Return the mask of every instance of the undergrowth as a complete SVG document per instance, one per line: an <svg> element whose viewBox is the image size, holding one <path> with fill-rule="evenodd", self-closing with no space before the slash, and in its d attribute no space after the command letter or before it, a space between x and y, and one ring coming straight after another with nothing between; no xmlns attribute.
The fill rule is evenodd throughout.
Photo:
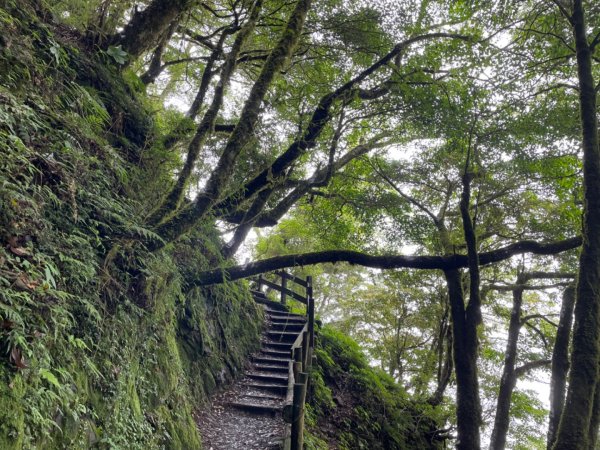
<svg viewBox="0 0 600 450"><path fill-rule="evenodd" d="M382 371L371 367L357 343L328 325L319 330L315 352L317 363L312 372L307 421L309 431L306 447L312 450L324 450L332 447L344 450L365 449L433 449L442 447L442 443L434 441L431 437L436 428L436 422L427 405L414 403L397 383Z"/></svg>

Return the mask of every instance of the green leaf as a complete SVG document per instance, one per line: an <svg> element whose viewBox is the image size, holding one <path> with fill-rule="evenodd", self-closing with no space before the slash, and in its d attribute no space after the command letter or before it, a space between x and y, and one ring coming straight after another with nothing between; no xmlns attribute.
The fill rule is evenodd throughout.
<svg viewBox="0 0 600 450"><path fill-rule="evenodd" d="M118 46L110 46L107 50L106 52L117 64L122 65L126 63L128 54L122 49L121 45Z"/></svg>
<svg viewBox="0 0 600 450"><path fill-rule="evenodd" d="M40 369L39 372L40 377L44 379L53 385L57 388L61 388L61 384L60 383L56 377L51 371L44 369Z"/></svg>

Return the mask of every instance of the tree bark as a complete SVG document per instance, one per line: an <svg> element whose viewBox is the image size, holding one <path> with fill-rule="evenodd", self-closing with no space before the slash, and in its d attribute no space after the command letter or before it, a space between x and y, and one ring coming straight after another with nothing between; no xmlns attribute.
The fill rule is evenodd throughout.
<svg viewBox="0 0 600 450"><path fill-rule="evenodd" d="M569 366L569 348L575 298L575 288L572 286L568 286L563 293L563 297L558 328L552 357L549 425L547 439L547 450L551 449L555 441L561 415L563 410Z"/></svg>
<svg viewBox="0 0 600 450"><path fill-rule="evenodd" d="M475 450L480 448L480 437L479 428L481 424L481 411L477 373L477 342L476 327L473 331L472 322L468 322L465 307L465 302L460 270L456 269L444 271L448 290L452 316L453 348L457 395L457 433L456 450Z"/></svg>
<svg viewBox="0 0 600 450"><path fill-rule="evenodd" d="M267 59L256 81L253 86L241 112L240 118L233 131L214 170L208 180L205 188L196 198L193 204L158 226L157 231L166 242L172 242L191 228L208 213L219 199L233 173L236 161L242 149L252 135L260 111L260 107L269 87L276 76L281 70L291 55L298 42L303 28L307 13L311 5L311 0L299 0L278 42ZM154 251L165 244L158 243L153 246Z"/></svg>
<svg viewBox="0 0 600 450"><path fill-rule="evenodd" d="M446 275L449 291L454 293L450 295L452 318L454 326L454 360L457 383L457 437L456 448L460 450L474 449L480 449L480 428L482 421L477 368L478 346L477 326L481 323L481 311L479 257L474 223L470 213L471 185L471 175L467 172L469 164L468 158L462 182L463 186L461 195L460 210L462 221L464 238L466 242L469 280L469 299L465 309L463 298L458 298L456 287L452 287L452 283L456 283L456 275L452 275L452 280ZM460 273L457 280L460 282ZM456 314L461 314L460 319Z"/></svg>
<svg viewBox="0 0 600 450"><path fill-rule="evenodd" d="M237 58L245 41L254 30L259 13L262 7L262 0L257 0L253 7L248 20L239 32L226 59L225 63L222 69L220 78L215 90L211 104L202 119L192 140L189 145L185 163L173 187L156 211L149 217L148 222L154 225L158 223L166 216L179 208L183 199L186 189L203 146L207 138L213 130L220 110L222 106L226 90L235 71ZM221 36L217 49L221 47L226 36L231 33L232 29L226 29Z"/></svg>
<svg viewBox="0 0 600 450"><path fill-rule="evenodd" d="M579 277L577 286L571 367L567 397L560 423L554 449L560 450L589 449L589 439L593 402L597 386L600 355L599 343L600 333L600 256L600 154L596 108L596 93L592 70L591 50L587 39L584 9L581 0L574 0L571 21L576 46L579 89L580 112L582 129L584 205L583 230L583 244L579 262Z"/></svg>

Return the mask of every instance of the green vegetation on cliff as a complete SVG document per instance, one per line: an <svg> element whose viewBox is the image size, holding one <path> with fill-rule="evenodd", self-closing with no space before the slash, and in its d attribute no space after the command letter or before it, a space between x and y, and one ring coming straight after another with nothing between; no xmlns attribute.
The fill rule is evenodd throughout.
<svg viewBox="0 0 600 450"><path fill-rule="evenodd" d="M149 108L106 61L92 59L71 42L66 30L46 25L32 6L18 3L0 9L3 36L0 40L0 150L2 165L0 176L0 429L0 449L41 448L197 449L201 444L192 413L216 387L236 375L247 354L256 347L261 326L260 313L242 285L226 285L207 290L189 287L190 272L208 268L211 244L218 236L209 229L199 231L158 254L149 253L136 237L159 239L141 225L144 213L169 172L157 162L174 156L143 148L145 139L170 119L146 114Z"/></svg>
<svg viewBox="0 0 600 450"><path fill-rule="evenodd" d="M370 367L364 354L356 342L328 325L319 331L316 350L317 364L311 378L309 428L311 434L307 442L307 447L317 449L337 448L345 450L356 449L403 449L410 450L442 448L441 440L436 440L436 422L434 409L425 403L417 403L410 399L408 394L388 375L381 370Z"/></svg>

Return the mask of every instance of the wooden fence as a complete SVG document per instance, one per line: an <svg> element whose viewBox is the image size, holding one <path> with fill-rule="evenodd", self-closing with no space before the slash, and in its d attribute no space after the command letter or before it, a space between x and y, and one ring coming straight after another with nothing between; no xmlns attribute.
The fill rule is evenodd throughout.
<svg viewBox="0 0 600 450"><path fill-rule="evenodd" d="M312 277L307 276L305 280L294 276L282 270L274 273L281 279L281 284L276 283L259 276L257 282L259 291L263 285L278 291L281 295L280 300L283 305L287 305L287 298L290 297L306 306L306 322L291 348L291 359L288 371L289 375L287 392L283 410L283 417L286 424L284 440L284 450L303 450L304 415L306 395L310 376L310 369L313 363L314 342L315 309L313 293ZM288 288L288 282L293 283L303 288L305 295L298 294L295 290Z"/></svg>

